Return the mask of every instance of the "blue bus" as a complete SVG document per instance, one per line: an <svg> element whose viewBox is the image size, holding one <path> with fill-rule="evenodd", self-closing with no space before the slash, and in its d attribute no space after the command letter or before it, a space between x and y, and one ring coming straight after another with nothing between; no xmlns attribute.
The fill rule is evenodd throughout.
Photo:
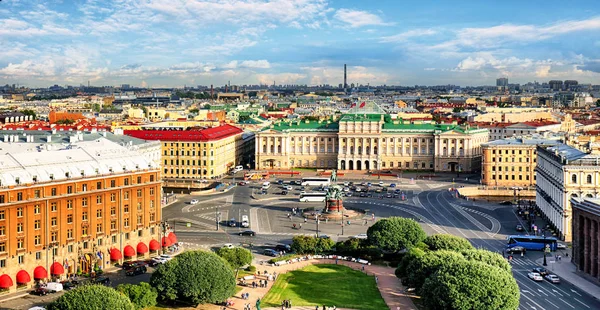
<svg viewBox="0 0 600 310"><path fill-rule="evenodd" d="M511 235L507 237L507 248L511 248L517 246L523 247L528 250L543 250L548 244L551 251L555 251L557 248L557 238L553 237L548 237L525 235Z"/></svg>

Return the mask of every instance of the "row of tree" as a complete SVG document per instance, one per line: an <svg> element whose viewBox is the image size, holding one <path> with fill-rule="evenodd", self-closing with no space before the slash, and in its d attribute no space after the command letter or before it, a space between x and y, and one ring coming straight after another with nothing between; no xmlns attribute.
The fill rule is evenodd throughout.
<svg viewBox="0 0 600 310"><path fill-rule="evenodd" d="M251 264L252 260L251 252L242 248L222 248L215 253L203 251L190 251L182 253L170 261L158 267L151 277L150 284L142 282L138 285L122 284L115 289L99 285L87 285L79 287L66 293L48 306L50 310L100 309L123 310L143 309L156 305L158 299L165 303L179 303L193 305L205 303L216 303L224 301L235 294L236 280L239 268Z"/></svg>

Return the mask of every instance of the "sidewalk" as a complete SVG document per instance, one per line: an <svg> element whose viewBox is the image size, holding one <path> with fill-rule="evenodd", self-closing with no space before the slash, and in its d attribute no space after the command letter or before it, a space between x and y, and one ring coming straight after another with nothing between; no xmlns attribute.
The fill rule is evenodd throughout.
<svg viewBox="0 0 600 310"><path fill-rule="evenodd" d="M376 275L378 278L378 287L385 302L390 309L400 309L404 310L411 309L417 309L411 299L418 298L409 294L404 294L404 288L401 284L399 279L395 276L393 268L373 265L371 266L365 266L365 272L370 275ZM250 303L254 310L257 298L263 298L270 289L274 281L269 281L267 288L253 288L245 287L231 298L234 302L233 306L226 309L244 309L245 303ZM269 275L275 272L282 274L292 270L296 270L314 264L335 264L335 260L329 259L314 259L280 266L274 266L256 265L258 271L262 272L267 271ZM342 264L357 270L361 270L362 264L340 260L337 264ZM217 310L223 309L223 306L209 305L201 305L196 309ZM245 300L240 297L242 293L250 293L249 299ZM313 307L295 307L291 309L316 309ZM258 276L257 279L267 279L263 276ZM281 309L279 308L262 308L265 309Z"/></svg>
<svg viewBox="0 0 600 310"><path fill-rule="evenodd" d="M571 263L571 248L566 250L558 250L557 252L569 253L568 257L559 253L559 255L562 255L561 260L557 262L554 256L547 256L547 261L548 265L545 268L558 276L562 279L569 282L583 291L592 296L596 297L600 296L600 286L593 283L578 274L577 273L575 265ZM538 265L542 266L543 262L543 257L535 261Z"/></svg>

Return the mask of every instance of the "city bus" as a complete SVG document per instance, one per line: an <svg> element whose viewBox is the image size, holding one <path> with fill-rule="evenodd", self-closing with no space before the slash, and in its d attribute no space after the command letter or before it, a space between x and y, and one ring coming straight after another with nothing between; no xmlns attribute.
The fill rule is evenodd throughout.
<svg viewBox="0 0 600 310"><path fill-rule="evenodd" d="M326 198L326 193L324 192L312 192L310 193L304 193L300 194L299 201L302 202L324 202Z"/></svg>
<svg viewBox="0 0 600 310"><path fill-rule="evenodd" d="M553 237L548 237L525 235L512 235L507 237L507 248L511 248L517 246L523 247L528 250L543 250L548 244L551 251L555 251L557 248L557 238Z"/></svg>
<svg viewBox="0 0 600 310"><path fill-rule="evenodd" d="M301 185L304 186L329 186L330 184L330 179L328 178L310 177L312 178L303 178L302 181Z"/></svg>

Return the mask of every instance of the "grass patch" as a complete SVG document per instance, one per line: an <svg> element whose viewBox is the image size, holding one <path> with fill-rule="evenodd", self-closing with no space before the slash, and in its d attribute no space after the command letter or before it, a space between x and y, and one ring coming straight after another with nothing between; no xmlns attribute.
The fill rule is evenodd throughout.
<svg viewBox="0 0 600 310"><path fill-rule="evenodd" d="M262 301L266 308L270 306L276 307L281 305L281 301L285 299L291 300L293 306L306 306L325 305L330 307L334 305L338 308L346 308L366 310L379 310L388 309L376 285L374 277L368 276L361 272L342 265L314 264L299 270L292 271L279 275L275 283Z"/></svg>

